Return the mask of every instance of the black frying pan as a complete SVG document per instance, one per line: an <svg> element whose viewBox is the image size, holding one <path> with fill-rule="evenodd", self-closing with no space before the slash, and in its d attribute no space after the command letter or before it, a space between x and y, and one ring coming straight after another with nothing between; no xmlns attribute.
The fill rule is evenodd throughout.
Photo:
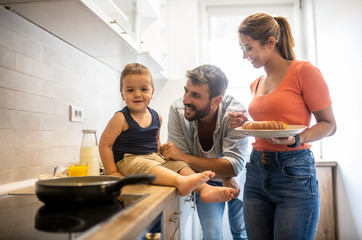
<svg viewBox="0 0 362 240"><path fill-rule="evenodd" d="M47 204L51 204L55 203L59 204L88 203L110 202L120 195L121 188L126 185L154 181L155 176L151 175L133 175L122 178L111 176L96 176L74 177L41 180L36 182L36 195L41 201Z"/></svg>

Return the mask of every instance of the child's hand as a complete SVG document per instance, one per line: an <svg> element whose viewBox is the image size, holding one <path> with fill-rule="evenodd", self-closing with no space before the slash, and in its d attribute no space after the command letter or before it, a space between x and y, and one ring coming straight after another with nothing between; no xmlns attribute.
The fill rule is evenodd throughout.
<svg viewBox="0 0 362 240"><path fill-rule="evenodd" d="M230 124L232 128L234 128L241 127L244 122L248 121L248 119L243 113L239 112L232 112L230 113L229 114Z"/></svg>

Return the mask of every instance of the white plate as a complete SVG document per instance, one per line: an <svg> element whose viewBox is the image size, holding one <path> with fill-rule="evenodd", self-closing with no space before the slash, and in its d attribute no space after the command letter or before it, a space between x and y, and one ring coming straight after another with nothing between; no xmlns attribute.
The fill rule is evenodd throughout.
<svg viewBox="0 0 362 240"><path fill-rule="evenodd" d="M302 125L288 125L286 130L253 130L247 129L237 128L241 133L245 135L250 136L261 138L271 138L286 137L293 136L300 133L305 129L307 128L306 126Z"/></svg>

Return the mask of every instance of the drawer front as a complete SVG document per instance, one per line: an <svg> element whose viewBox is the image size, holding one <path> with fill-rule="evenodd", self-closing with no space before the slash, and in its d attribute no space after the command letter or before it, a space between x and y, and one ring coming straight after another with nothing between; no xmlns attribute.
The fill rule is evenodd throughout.
<svg viewBox="0 0 362 240"><path fill-rule="evenodd" d="M163 218L163 228L164 238L165 240L174 239L172 238L176 239L178 238L175 238L175 233L179 227L180 223L180 199L177 195L177 197L170 199L165 207Z"/></svg>

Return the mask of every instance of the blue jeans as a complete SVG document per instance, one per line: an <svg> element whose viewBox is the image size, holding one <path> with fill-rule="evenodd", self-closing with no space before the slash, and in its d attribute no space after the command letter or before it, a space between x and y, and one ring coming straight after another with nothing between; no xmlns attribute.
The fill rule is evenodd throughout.
<svg viewBox="0 0 362 240"><path fill-rule="evenodd" d="M283 152L261 152L253 150L251 154L250 161L247 165L246 182L244 188L244 208L245 222L247 233L249 240L271 240L290 239L297 240L301 239L306 240L313 240L317 229L319 217L319 193L313 154L309 149L302 150Z"/></svg>
<svg viewBox="0 0 362 240"><path fill-rule="evenodd" d="M222 225L225 206L225 202L211 203L205 203L200 200L199 194L196 194L196 199L197 211L200 221L202 229L203 235L203 240L222 240L223 236ZM230 229L234 240L247 239L245 227L244 223L243 208L243 203L240 199L234 198L228 202L228 212ZM215 186L222 186L222 182L209 181L208 184Z"/></svg>

